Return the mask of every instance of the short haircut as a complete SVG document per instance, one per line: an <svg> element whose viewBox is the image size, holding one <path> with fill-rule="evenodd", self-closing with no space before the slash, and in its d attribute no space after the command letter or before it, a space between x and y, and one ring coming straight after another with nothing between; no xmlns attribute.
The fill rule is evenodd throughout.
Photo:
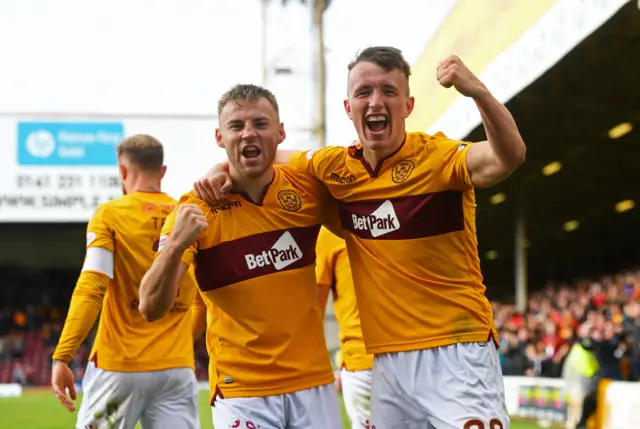
<svg viewBox="0 0 640 429"><path fill-rule="evenodd" d="M389 72L396 70L400 71L406 78L408 81L411 74L411 67L404 57L399 49L393 47L379 46L374 47L369 47L357 53L355 60L348 64L349 73L357 64L364 62L369 62L375 64Z"/></svg>
<svg viewBox="0 0 640 429"><path fill-rule="evenodd" d="M239 102L248 100L257 102L260 98L264 98L273 106L279 118L279 109L277 100L274 94L266 88L257 85L249 84L237 84L222 95L218 103L218 117L220 118L223 108L230 102L238 103Z"/></svg>
<svg viewBox="0 0 640 429"><path fill-rule="evenodd" d="M119 158L123 157L143 170L150 171L161 171L164 164L164 153L162 144L155 138L149 135L143 134L138 134L125 138L117 147L117 154Z"/></svg>

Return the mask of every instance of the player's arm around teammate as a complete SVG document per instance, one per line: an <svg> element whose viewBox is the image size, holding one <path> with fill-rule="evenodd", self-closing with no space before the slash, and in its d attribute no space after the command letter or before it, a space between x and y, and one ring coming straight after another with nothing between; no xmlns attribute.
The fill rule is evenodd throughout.
<svg viewBox="0 0 640 429"><path fill-rule="evenodd" d="M187 271L188 266L181 262L182 255L209 226L202 210L197 205L187 204L178 207L172 232L149 270L145 275L140 286L140 301L138 309L147 321L153 321L162 317L170 310L174 303L177 295L180 281Z"/></svg>
<svg viewBox="0 0 640 429"><path fill-rule="evenodd" d="M462 95L473 99L480 113L488 140L472 144L466 154L466 163L473 185L477 187L488 187L505 179L525 162L526 146L520 134L514 119L506 107L496 99L486 87L467 67L459 57L452 55L439 63L436 72L436 78L443 87L448 88L453 87ZM223 162L213 167L193 185L197 196L209 202L218 201L227 197L230 188L228 180L228 164ZM321 181L325 180L322 164L328 165L327 160L312 151L305 155L309 161L313 155L319 162L307 162L306 169ZM296 165L300 164L296 159L301 152L293 150L278 150L275 160L275 164L287 164L292 162ZM373 160L383 159L387 154L382 152L379 157L371 156ZM352 107L350 103L348 114L352 116ZM403 144L401 139L396 145ZM401 134L405 134L403 125ZM321 154L327 151L320 150Z"/></svg>

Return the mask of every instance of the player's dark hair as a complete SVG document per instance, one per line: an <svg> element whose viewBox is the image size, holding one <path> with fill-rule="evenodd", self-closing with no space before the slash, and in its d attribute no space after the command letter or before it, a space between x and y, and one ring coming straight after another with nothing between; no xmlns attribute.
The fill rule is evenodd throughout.
<svg viewBox="0 0 640 429"><path fill-rule="evenodd" d="M364 62L369 62L375 64L389 72L396 70L400 71L406 78L408 81L411 74L411 67L410 65L403 56L401 50L393 47L381 46L377 46L373 47L369 47L357 53L355 60L348 64L349 73L357 64Z"/></svg>
<svg viewBox="0 0 640 429"><path fill-rule="evenodd" d="M126 138L116 147L118 158L125 158L130 162L147 171L161 171L163 166L164 158L163 146L157 139L152 136L144 134L138 134Z"/></svg>
<svg viewBox="0 0 640 429"><path fill-rule="evenodd" d="M223 109L229 102L239 103L238 102L247 100L252 101L257 101L261 98L265 98L273 107L275 110L277 115L279 116L279 108L277 100L274 94L266 88L257 85L249 84L237 84L222 95L218 103L218 116L219 118Z"/></svg>

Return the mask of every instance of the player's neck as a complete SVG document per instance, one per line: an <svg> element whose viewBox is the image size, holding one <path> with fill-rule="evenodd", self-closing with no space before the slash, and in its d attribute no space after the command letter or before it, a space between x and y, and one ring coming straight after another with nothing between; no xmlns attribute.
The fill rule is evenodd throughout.
<svg viewBox="0 0 640 429"><path fill-rule="evenodd" d="M363 155L364 161L368 164L371 169L375 170L379 164L379 163L393 154L403 145L404 139L403 139L394 144L388 146L388 147L372 149L365 146L363 146Z"/></svg>
<svg viewBox="0 0 640 429"><path fill-rule="evenodd" d="M140 192L151 193L158 193L162 192L161 189L161 185L160 180L154 179L141 179L133 183L129 190L128 188L128 193Z"/></svg>
<svg viewBox="0 0 640 429"><path fill-rule="evenodd" d="M243 194L252 201L258 203L264 198L265 189L272 183L275 172L275 168L271 167L261 175L256 177L252 177L244 176L230 169L229 173L231 177L233 185L233 192Z"/></svg>

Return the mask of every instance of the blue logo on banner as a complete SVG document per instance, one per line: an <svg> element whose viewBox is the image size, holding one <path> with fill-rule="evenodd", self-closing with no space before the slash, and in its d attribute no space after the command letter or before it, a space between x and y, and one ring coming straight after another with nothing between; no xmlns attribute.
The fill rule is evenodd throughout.
<svg viewBox="0 0 640 429"><path fill-rule="evenodd" d="M124 128L122 123L98 123L78 122L70 123L48 122L19 122L18 127L18 163L22 165L45 166L117 166L116 147L124 138Z"/></svg>

